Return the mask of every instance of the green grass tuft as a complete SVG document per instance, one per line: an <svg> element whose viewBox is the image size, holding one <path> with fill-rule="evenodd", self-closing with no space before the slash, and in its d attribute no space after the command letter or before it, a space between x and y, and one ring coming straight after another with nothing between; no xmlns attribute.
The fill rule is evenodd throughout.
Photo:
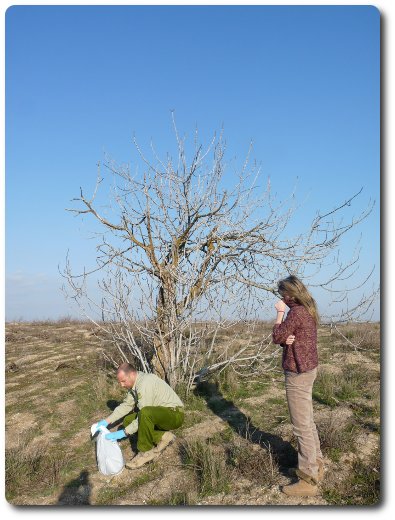
<svg viewBox="0 0 395 520"><path fill-rule="evenodd" d="M198 483L198 494L202 497L223 492L228 493L230 489L230 473L226 467L221 453L215 451L212 446L208 443L197 440L193 441L185 441L181 446L181 456L184 467L189 468L196 475Z"/></svg>

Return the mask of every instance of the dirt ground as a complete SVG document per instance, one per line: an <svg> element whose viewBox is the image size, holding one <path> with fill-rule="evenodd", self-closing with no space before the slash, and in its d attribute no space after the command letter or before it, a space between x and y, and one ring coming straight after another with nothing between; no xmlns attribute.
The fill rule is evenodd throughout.
<svg viewBox="0 0 395 520"><path fill-rule="evenodd" d="M5 405L6 409L6 450L10 453L28 443L31 452L43 444L53 451L60 450L66 461L51 485L42 486L37 481L15 493L9 501L16 505L93 505L97 504L126 505L148 505L165 503L169 496L189 490L187 483L192 473L181 463L180 446L184 441L200 439L205 440L220 436L240 417L250 416L264 409L268 402L285 399L284 387L281 373L274 374L270 385L264 387L261 393L235 400L226 407L200 409L186 409L186 423L191 425L177 432L177 439L151 466L132 471L124 469L120 475L110 478L100 475L96 466L94 443L90 437L90 425L105 415L106 396L100 381L89 379L88 374L97 374L103 339L95 336L91 324L78 323L7 323L6 328L6 344L5 359L6 381ZM229 491L202 497L196 496L194 505L330 505L321 495L307 498L289 498L281 492L281 486L290 483L290 479L282 474L277 484L269 488L242 477L233 480ZM355 451L341 453L336 461L325 456L325 479L331 484L343 478L357 455L367 461L379 444L377 428L358 429ZM345 364L356 363L379 373L380 362L360 352L339 350L323 361L322 366L335 373ZM316 422L330 418L340 425L354 414L348 402L332 408L317 401L314 405ZM292 442L292 429L286 413L278 419L276 434L284 442ZM129 457L131 450L128 440L121 443L125 458ZM258 451L265 448L257 442L250 448Z"/></svg>

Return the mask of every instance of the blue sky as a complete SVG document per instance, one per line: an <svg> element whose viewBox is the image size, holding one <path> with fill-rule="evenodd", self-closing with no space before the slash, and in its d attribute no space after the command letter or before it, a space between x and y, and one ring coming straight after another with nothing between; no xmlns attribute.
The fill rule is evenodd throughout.
<svg viewBox="0 0 395 520"><path fill-rule="evenodd" d="M354 239L362 232L361 275L376 264L375 281L379 279L380 246L379 235L380 161L380 14L373 6L352 6L14 6L6 11L6 308L6 319L54 319L71 313L59 289L63 281L57 272L69 249L75 265L92 265L94 259L88 219L82 223L65 210L82 185L88 194L95 184L96 164L106 152L122 163L134 160L132 137L135 133L141 145L149 145L151 137L163 152L173 146L170 110L175 109L179 131L192 135L197 124L204 138L224 126L229 155L242 162L252 138L254 145L253 156L262 163L262 174L271 178L274 190L286 196L297 182L297 200L306 201L294 225L295 230L311 219L316 210L330 210L363 187L363 192L350 210L357 213L372 199L377 200L373 213L341 247L341 255L349 256Z"/></svg>

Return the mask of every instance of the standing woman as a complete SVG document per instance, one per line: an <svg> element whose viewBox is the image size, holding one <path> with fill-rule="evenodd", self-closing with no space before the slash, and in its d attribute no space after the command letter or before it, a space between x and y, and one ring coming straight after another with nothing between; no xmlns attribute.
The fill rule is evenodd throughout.
<svg viewBox="0 0 395 520"><path fill-rule="evenodd" d="M297 483L285 486L281 490L286 494L292 496L314 496L319 493L317 485L323 476L323 458L316 426L313 417L312 394L313 383L317 375L318 358L317 347L317 327L319 319L316 303L303 283L295 276L290 276L278 282L278 291L282 299L276 303L277 317L273 330L273 341L283 347L282 365L285 375L285 384L287 401L294 434L297 438L298 450L298 467L293 471L299 478ZM284 321L286 305L290 309Z"/></svg>

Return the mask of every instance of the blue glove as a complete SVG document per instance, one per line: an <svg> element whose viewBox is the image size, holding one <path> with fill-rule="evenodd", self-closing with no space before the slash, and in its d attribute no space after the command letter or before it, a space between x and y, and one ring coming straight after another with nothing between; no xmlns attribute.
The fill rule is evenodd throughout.
<svg viewBox="0 0 395 520"><path fill-rule="evenodd" d="M120 440L127 437L127 436L124 430L117 430L119 431L109 433L105 435L105 439L113 441Z"/></svg>
<svg viewBox="0 0 395 520"><path fill-rule="evenodd" d="M108 427L108 424L106 420L101 420L97 423L94 423L91 427L91 434L93 438L100 429L100 426Z"/></svg>

